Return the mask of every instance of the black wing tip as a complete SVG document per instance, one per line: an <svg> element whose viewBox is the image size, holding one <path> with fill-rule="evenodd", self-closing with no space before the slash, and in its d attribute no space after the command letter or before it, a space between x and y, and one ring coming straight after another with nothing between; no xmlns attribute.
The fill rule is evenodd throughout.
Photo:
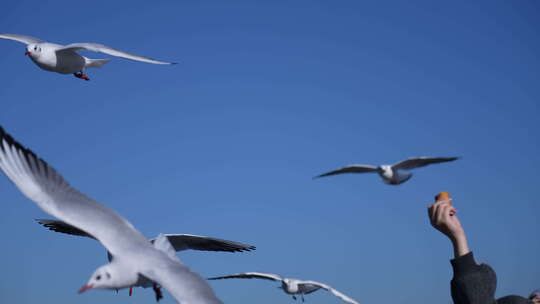
<svg viewBox="0 0 540 304"><path fill-rule="evenodd" d="M211 278L207 278L207 280L216 280L223 279L223 277L209 277Z"/></svg>
<svg viewBox="0 0 540 304"><path fill-rule="evenodd" d="M234 247L232 246L226 249L220 248L209 249L208 251L213 251L220 252L218 251L231 253L246 252L250 252L256 250L256 246L249 245L245 245L242 247Z"/></svg>
<svg viewBox="0 0 540 304"><path fill-rule="evenodd" d="M58 232L64 232L59 230L56 224L51 220L45 219L35 219L35 221L44 227L51 231Z"/></svg>
<svg viewBox="0 0 540 304"><path fill-rule="evenodd" d="M40 158L32 151L24 146L18 142L0 126L0 150L4 152L3 141L5 141L9 146L13 146L18 150L19 150L23 152L25 157L27 158L30 156L39 161L44 161Z"/></svg>
<svg viewBox="0 0 540 304"><path fill-rule="evenodd" d="M235 248L230 251L231 252L233 253L238 252L250 252L256 250L256 246L246 245L245 247L241 248Z"/></svg>
<svg viewBox="0 0 540 304"><path fill-rule="evenodd" d="M312 176L312 180L318 179L324 177L331 175L327 173L324 173L313 177Z"/></svg>
<svg viewBox="0 0 540 304"><path fill-rule="evenodd" d="M46 219L34 219L36 222L42 225L44 225L48 222L50 222L50 220Z"/></svg>

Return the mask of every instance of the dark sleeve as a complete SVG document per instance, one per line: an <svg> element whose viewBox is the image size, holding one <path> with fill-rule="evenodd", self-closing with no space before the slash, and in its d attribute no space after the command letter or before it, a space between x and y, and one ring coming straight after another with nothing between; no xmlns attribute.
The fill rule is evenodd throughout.
<svg viewBox="0 0 540 304"><path fill-rule="evenodd" d="M451 292L454 304L493 304L496 302L494 297L496 288L496 274L490 266L485 264L478 265L474 259L473 252L468 252L470 253L452 260L451 261L454 274L451 283Z"/></svg>

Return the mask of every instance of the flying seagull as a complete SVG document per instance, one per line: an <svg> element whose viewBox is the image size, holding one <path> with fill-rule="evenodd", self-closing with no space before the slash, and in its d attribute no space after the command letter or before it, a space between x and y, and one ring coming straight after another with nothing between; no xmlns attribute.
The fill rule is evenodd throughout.
<svg viewBox="0 0 540 304"><path fill-rule="evenodd" d="M354 164L343 167L339 169L327 172L313 178L317 178L345 173L378 173L386 184L397 185L404 183L412 177L412 173L408 173L398 172L401 170L409 170L433 164L454 161L460 158L458 157L418 157L414 158L410 158L392 165L382 165L378 166Z"/></svg>
<svg viewBox="0 0 540 304"><path fill-rule="evenodd" d="M358 304L360 303L340 292L328 285L314 281L308 281L289 278L284 278L276 274L253 272L246 272L225 276L208 278L208 280L212 280L236 278L250 279L253 278L277 281L281 282L280 288L286 293L292 295L293 299L297 299L295 295L299 295L304 303L304 295L309 294L318 290L323 289L330 292L344 301L351 304Z"/></svg>
<svg viewBox="0 0 540 304"><path fill-rule="evenodd" d="M88 68L98 68L111 60L109 59L91 59L78 54L77 51L84 50L103 53L114 56L132 60L155 64L163 64L168 65L176 63L160 61L114 49L105 45L94 43L74 43L67 45L61 45L49 42L36 38L28 36L16 34L0 34L0 38L17 41L27 45L25 55L28 55L33 62L43 70L55 72L62 74L73 74L75 77L86 80L91 80L83 71Z"/></svg>
<svg viewBox="0 0 540 304"><path fill-rule="evenodd" d="M256 247L243 243L197 235L183 234L164 234L172 246L175 251L193 250L206 251L237 252L251 251L256 249ZM46 219L38 219L35 221L52 231L72 235L86 237L94 239L94 237L79 229L62 221ZM163 297L159 287L148 280L140 280L136 286L145 288L152 287L155 292L156 300L158 301ZM114 257L107 251L107 257L110 263ZM132 293L132 287L130 287L129 294L131 297ZM151 239L150 242L154 243L156 239Z"/></svg>
<svg viewBox="0 0 540 304"><path fill-rule="evenodd" d="M208 283L180 261L167 237L163 235L158 236L152 245L132 224L108 207L94 200L70 186L62 176L42 159L16 141L0 127L0 168L25 196L36 203L43 211L92 236L104 246L113 257L111 262L98 268L92 275L89 280L78 292L81 293L91 289L108 289L117 290L136 286L140 280L149 280L168 290L178 303L201 304L217 304L222 303L216 296Z"/></svg>

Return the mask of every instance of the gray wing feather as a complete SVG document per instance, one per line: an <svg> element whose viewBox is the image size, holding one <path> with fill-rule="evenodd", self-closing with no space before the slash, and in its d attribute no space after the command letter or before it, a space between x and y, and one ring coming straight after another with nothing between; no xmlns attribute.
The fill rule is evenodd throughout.
<svg viewBox="0 0 540 304"><path fill-rule="evenodd" d="M411 158L392 165L392 168L396 170L410 170L416 168L427 166L433 164L454 161L460 158L458 157L418 157L414 158Z"/></svg>
<svg viewBox="0 0 540 304"><path fill-rule="evenodd" d="M284 279L280 276L275 274L266 273L252 272L246 272L244 273L240 273L231 275L215 277L208 278L208 280L214 280L225 279L236 278L249 279L254 278L270 280L275 281L281 281Z"/></svg>
<svg viewBox="0 0 540 304"><path fill-rule="evenodd" d="M176 251L181 251L191 249L193 250L210 251L239 252L255 250L257 247L242 243L221 239L202 236L193 235L185 234L165 234L171 244Z"/></svg>
<svg viewBox="0 0 540 304"><path fill-rule="evenodd" d="M94 43L74 43L65 46L61 48L57 49L57 52L68 51L86 50L90 51L99 52L114 56L132 60L154 64L176 64L171 62L166 62L155 60L150 58L132 54L109 47L105 45Z"/></svg>
<svg viewBox="0 0 540 304"><path fill-rule="evenodd" d="M4 33L6 34L0 34L0 38L12 40L20 42L26 44L39 43L46 42L40 39L28 36L16 34L10 34Z"/></svg>
<svg viewBox="0 0 540 304"><path fill-rule="evenodd" d="M369 165L359 165L355 164L353 165L349 165L336 170L330 171L322 174L315 177L313 178L318 178L328 176L346 173L370 173L377 172L377 167Z"/></svg>
<svg viewBox="0 0 540 304"><path fill-rule="evenodd" d="M334 295L346 302L352 304L358 304L360 303L335 289L330 286L323 283L318 282L314 281L302 281L298 283L300 284L298 285L309 285L318 286L323 289L330 292Z"/></svg>

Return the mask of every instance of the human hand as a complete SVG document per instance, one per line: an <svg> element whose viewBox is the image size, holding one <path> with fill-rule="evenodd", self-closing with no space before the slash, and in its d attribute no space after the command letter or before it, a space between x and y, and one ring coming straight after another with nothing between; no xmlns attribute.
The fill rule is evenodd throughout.
<svg viewBox="0 0 540 304"><path fill-rule="evenodd" d="M438 230L454 241L464 236L464 231L462 227L458 217L456 216L457 210L452 206L450 197L446 199L439 200L428 207L428 215L430 219L431 225Z"/></svg>
<svg viewBox="0 0 540 304"><path fill-rule="evenodd" d="M455 259L467 254L470 252L464 230L461 225L460 221L456 215L457 211L452 205L450 195L446 192L441 192L436 197L436 202L428 207L428 215L430 219L431 225L444 234L449 237L453 245Z"/></svg>

